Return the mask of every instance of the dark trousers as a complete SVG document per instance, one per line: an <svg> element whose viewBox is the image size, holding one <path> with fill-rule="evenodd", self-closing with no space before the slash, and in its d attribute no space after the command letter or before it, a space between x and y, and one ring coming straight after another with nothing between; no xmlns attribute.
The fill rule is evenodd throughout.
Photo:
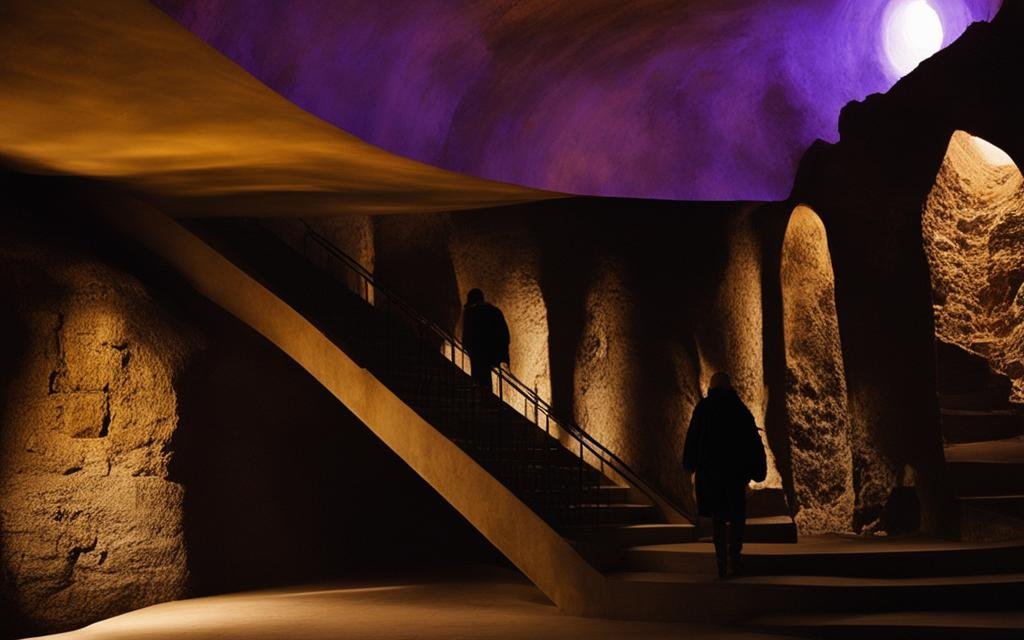
<svg viewBox="0 0 1024 640"><path fill-rule="evenodd" d="M739 505L734 506L731 510L723 510L717 511L712 515L713 531L713 538L719 570L723 572L729 558L736 564L741 556L746 519L745 506L741 500Z"/></svg>
<svg viewBox="0 0 1024 640"><path fill-rule="evenodd" d="M498 363L492 363L477 359L471 358L471 376L475 383L485 389L493 391L491 370Z"/></svg>

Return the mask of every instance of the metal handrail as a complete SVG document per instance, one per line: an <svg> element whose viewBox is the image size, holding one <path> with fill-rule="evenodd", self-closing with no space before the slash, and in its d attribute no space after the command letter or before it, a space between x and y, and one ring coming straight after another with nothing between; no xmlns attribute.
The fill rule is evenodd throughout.
<svg viewBox="0 0 1024 640"><path fill-rule="evenodd" d="M641 476L618 456L598 441L575 422L557 416L550 404L507 369L499 367L492 370L498 375L498 398L529 420L532 407L534 424L539 426L542 414L548 433L552 422L564 433L579 443L581 463L584 449L600 462L602 475L605 465L631 481L634 486ZM381 294L395 307L417 324L433 333L441 342L443 356L464 372L468 353L460 341L437 324L421 314L418 310L393 291L378 282L374 275L354 258L349 255L320 233L304 219L298 218L305 230L306 237L314 241L331 256L337 259L364 281L363 300L374 305L377 294ZM650 487L635 487L640 491L682 512L673 501ZM519 412L519 406L505 398L504 389L506 385L524 398L523 411Z"/></svg>

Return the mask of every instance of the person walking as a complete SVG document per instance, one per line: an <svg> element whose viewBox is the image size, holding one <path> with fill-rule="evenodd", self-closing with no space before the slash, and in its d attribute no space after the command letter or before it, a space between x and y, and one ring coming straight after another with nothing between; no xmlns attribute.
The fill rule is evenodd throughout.
<svg viewBox="0 0 1024 640"><path fill-rule="evenodd" d="M468 292L467 299L463 312L463 328L462 332L463 344L470 358L472 379L482 387L492 391L491 370L502 363L509 364L510 360L509 354L510 334L503 314L497 307L485 301L484 294L481 289L474 288Z"/></svg>
<svg viewBox="0 0 1024 640"><path fill-rule="evenodd" d="M741 556L746 518L746 488L749 480L762 481L766 475L766 460L764 450L755 420L736 392L727 373L719 372L712 376L707 397L700 400L693 411L684 445L683 466L686 471L695 473L695 485L699 516L712 517L714 544L719 578L725 578L730 567L733 575L742 574Z"/></svg>

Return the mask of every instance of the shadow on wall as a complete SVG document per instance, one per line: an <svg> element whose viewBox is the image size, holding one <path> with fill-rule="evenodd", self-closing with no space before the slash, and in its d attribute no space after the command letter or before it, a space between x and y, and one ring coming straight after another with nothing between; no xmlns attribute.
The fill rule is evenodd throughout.
<svg viewBox="0 0 1024 640"><path fill-rule="evenodd" d="M179 425L173 443L172 479L185 485L184 524L192 594L201 594L338 577L358 573L438 564L497 561L497 553L449 506L301 368L252 331L217 309L207 308L203 322L209 329L208 346L178 381Z"/></svg>
<svg viewBox="0 0 1024 640"><path fill-rule="evenodd" d="M0 334L3 338L0 342L0 408L9 402L10 386L20 373L28 339L28 332L21 314L12 314L9 310L16 308L16 293L7 287L8 282L5 278L0 284L0 308L8 311L0 314ZM11 569L12 559L9 555L17 552L7 547L6 532L9 526L5 519L4 509L0 507L0 638L17 637L28 629L19 629L18 621L23 615L17 602L17 577ZM6 466L1 453L9 450L11 436L4 422L0 422L0 469ZM0 499L6 506L9 502L2 489L4 483L0 482ZM0 185L4 185L4 176L0 173ZM0 235L0 246L4 240Z"/></svg>
<svg viewBox="0 0 1024 640"><path fill-rule="evenodd" d="M376 216L373 220L373 240L375 259L372 271L380 281L393 288L394 292L427 318L452 335L460 319L462 306L453 265L448 250L448 230L444 216L415 214L405 215Z"/></svg>

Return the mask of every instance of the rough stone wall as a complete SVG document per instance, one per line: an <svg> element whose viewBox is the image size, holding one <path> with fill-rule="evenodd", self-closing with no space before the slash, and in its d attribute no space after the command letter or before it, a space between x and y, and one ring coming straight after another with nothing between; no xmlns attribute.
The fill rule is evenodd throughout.
<svg viewBox="0 0 1024 640"><path fill-rule="evenodd" d="M504 311L512 330L512 371L550 400L559 412L574 419L651 482L686 507L692 507L692 489L679 464L689 416L715 370L731 371L741 394L764 428L768 395L764 376L760 240L752 222L754 207L730 204L679 208L678 203L650 204L625 216L629 203L585 199L443 216L384 216L375 221L378 273L391 288L419 295L428 309L449 297L453 270L460 301L471 287L479 287ZM782 479L772 458L765 487L781 488Z"/></svg>
<svg viewBox="0 0 1024 640"><path fill-rule="evenodd" d="M249 328L203 298L131 244L79 222L91 205L77 196L67 199L61 183L18 177L4 183L19 209L0 219L0 302L8 310L0 319L5 338L0 343L0 637L66 630L141 607L179 597L326 579L402 567L496 561L497 553L467 522L298 365ZM368 222L332 220L318 226L357 249L373 250ZM416 536L408 536L409 521L417 522ZM73 210L75 221L54 213Z"/></svg>
<svg viewBox="0 0 1024 640"><path fill-rule="evenodd" d="M789 427L790 451L797 523L802 533L852 530L854 508L853 465L847 393L835 303L834 282L825 229L817 215L809 207L799 206L793 212L784 240L781 268L786 368L786 405Z"/></svg>
<svg viewBox="0 0 1024 640"><path fill-rule="evenodd" d="M11 603L15 618L29 623L29 628L52 629L78 626L107 616L183 595L187 576L182 527L183 486L168 480L169 442L178 420L173 380L194 344L190 333L164 319L137 279L60 246L41 246L7 234L0 238L0 294L5 310L7 352L3 358L0 417L0 536L4 600Z"/></svg>
<svg viewBox="0 0 1024 640"><path fill-rule="evenodd" d="M983 156L970 134L959 131L952 136L947 153L925 205L922 223L925 247L931 274L937 337L987 359L994 370L1013 379L1013 401L1024 402L1024 260L1024 178L1013 162L994 164Z"/></svg>
<svg viewBox="0 0 1024 640"><path fill-rule="evenodd" d="M739 394L753 414L758 426L763 429L761 435L768 459L768 474L765 481L751 485L755 488L782 488L782 480L775 461L775 455L768 442L767 407L769 391L765 378L762 297L762 258L761 243L753 224L751 207L737 215L727 228L728 240L728 256L709 307L705 313L696 314L698 333L697 347L700 361L700 390L707 390L712 375L719 370L729 372Z"/></svg>
<svg viewBox="0 0 1024 640"><path fill-rule="evenodd" d="M456 215L449 218L451 230L450 255L460 301L464 302L468 291L474 288L482 288L487 299L503 311L511 333L510 356L512 373L544 398L551 398L548 350L548 317L539 282L539 259L536 245L528 228L491 218L487 221ZM457 328L461 336L461 316Z"/></svg>
<svg viewBox="0 0 1024 640"><path fill-rule="evenodd" d="M1017 36L1024 21L1024 5L1006 2L993 22L972 24L953 44L925 61L887 92L845 106L839 120L840 141L836 144L815 143L803 159L789 200L812 206L826 225L835 276L837 305L852 422L858 443L868 443L877 455L856 454L855 464L870 463L870 474L857 477L859 522L870 522L872 515L860 499L866 487L877 497L885 484L913 482L920 505L921 530L954 535L959 519L943 453L936 380L935 320L930 270L923 241L922 214L954 132L962 129L998 145L1019 163L1024 156L1024 138L1014 84L1006 81L1003 61L1020 59L1023 41Z"/></svg>

